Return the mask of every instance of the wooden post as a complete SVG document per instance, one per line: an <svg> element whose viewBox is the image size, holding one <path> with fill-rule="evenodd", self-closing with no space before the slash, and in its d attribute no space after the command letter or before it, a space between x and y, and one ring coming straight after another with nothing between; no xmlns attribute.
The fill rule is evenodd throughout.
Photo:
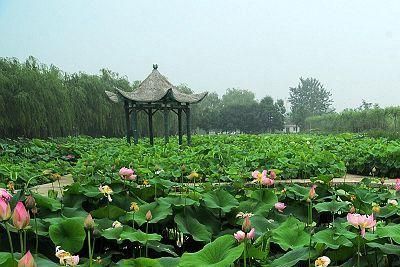
<svg viewBox="0 0 400 267"><path fill-rule="evenodd" d="M149 134L150 144L153 145L154 145L154 141L153 126L152 117L153 115L152 110L150 107L148 110L148 118Z"/></svg>
<svg viewBox="0 0 400 267"><path fill-rule="evenodd" d="M179 145L182 145L182 110L180 107L178 110L178 139Z"/></svg>
<svg viewBox="0 0 400 267"><path fill-rule="evenodd" d="M168 116L168 110L166 106L164 109L164 132L165 144L169 142L169 133Z"/></svg>
<svg viewBox="0 0 400 267"><path fill-rule="evenodd" d="M137 112L136 107L133 107L131 117L132 131L134 139L134 144L138 144L138 133Z"/></svg>
<svg viewBox="0 0 400 267"><path fill-rule="evenodd" d="M125 113L126 121L126 135L127 141L130 145L131 143L130 126L130 120L129 115L130 117L129 110L129 105L127 101L125 101L124 104Z"/></svg>
<svg viewBox="0 0 400 267"><path fill-rule="evenodd" d="M187 143L190 147L191 143L191 121L190 108L188 107L185 112L186 112L186 119L187 135Z"/></svg>

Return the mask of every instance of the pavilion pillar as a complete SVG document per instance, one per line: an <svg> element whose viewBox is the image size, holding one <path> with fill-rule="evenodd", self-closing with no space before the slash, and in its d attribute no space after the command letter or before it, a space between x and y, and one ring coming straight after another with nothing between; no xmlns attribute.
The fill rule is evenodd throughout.
<svg viewBox="0 0 400 267"><path fill-rule="evenodd" d="M165 106L164 111L164 134L165 144L169 142L169 132L168 115L168 110Z"/></svg>
<svg viewBox="0 0 400 267"><path fill-rule="evenodd" d="M190 108L187 108L185 112L186 112L186 126L187 130L186 128L187 134L187 143L190 147L191 143L191 119Z"/></svg>
<svg viewBox="0 0 400 267"><path fill-rule="evenodd" d="M182 145L182 134L183 136L182 131L182 110L180 107L178 110L178 139L179 145Z"/></svg>
<svg viewBox="0 0 400 267"><path fill-rule="evenodd" d="M125 101L124 105L126 121L126 135L127 141L130 145L131 143L131 136L130 131L131 133L130 126L130 120L129 116L130 118L129 109L129 105L127 101Z"/></svg>
<svg viewBox="0 0 400 267"><path fill-rule="evenodd" d="M134 141L134 144L138 144L138 119L136 107L133 107L131 117L131 124Z"/></svg>
<svg viewBox="0 0 400 267"><path fill-rule="evenodd" d="M153 125L153 121L152 116L153 118L152 108L149 108L148 111L148 118L149 134L150 144L153 145L154 145L154 140Z"/></svg>

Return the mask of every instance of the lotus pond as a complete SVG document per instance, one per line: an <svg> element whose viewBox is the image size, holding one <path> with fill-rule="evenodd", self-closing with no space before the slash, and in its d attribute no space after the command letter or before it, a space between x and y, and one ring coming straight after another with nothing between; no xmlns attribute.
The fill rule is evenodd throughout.
<svg viewBox="0 0 400 267"><path fill-rule="evenodd" d="M389 187L380 182L383 176L394 177L399 174L399 142L353 135L325 136L293 135L272 135L258 136L242 135L231 136L194 137L194 146L179 148L173 143L164 146L160 143L152 148L143 142L137 146L129 146L121 139L94 139L85 137L48 140L5 140L1 142L0 167L1 182L0 199L1 243L0 266L253 266L400 266L399 183ZM342 176L348 172L373 175L380 178L366 178L359 184L332 184L332 178ZM53 181L54 190L50 190L48 195L41 195L30 189L32 185ZM64 174L72 174L75 182L58 192L58 180ZM290 183L293 178L311 178L311 183L306 185Z"/></svg>

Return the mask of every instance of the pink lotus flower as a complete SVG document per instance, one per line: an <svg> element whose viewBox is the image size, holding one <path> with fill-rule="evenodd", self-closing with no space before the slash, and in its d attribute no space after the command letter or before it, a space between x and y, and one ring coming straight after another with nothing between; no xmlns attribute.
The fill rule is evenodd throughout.
<svg viewBox="0 0 400 267"><path fill-rule="evenodd" d="M57 246L56 248L56 252L55 256L60 259L60 265L67 266L77 266L79 263L79 256L77 255L70 255L72 254L64 250L62 250L60 246Z"/></svg>
<svg viewBox="0 0 400 267"><path fill-rule="evenodd" d="M274 184L274 179L276 178L276 174L272 171L270 171L270 176L268 176L268 172L267 170L263 170L261 173L257 170L256 170L252 172L252 176L255 180L254 179L253 183L259 183L263 185L270 186Z"/></svg>
<svg viewBox="0 0 400 267"><path fill-rule="evenodd" d="M283 211L286 207L286 206L285 204L281 202L277 202L274 206L275 206L275 209L279 210L277 211L282 213Z"/></svg>
<svg viewBox="0 0 400 267"><path fill-rule="evenodd" d="M137 175L134 175L134 170L130 169L131 168L122 167L119 172L119 174L123 179L130 180L136 180Z"/></svg>
<svg viewBox="0 0 400 267"><path fill-rule="evenodd" d="M396 191L400 191L400 178L397 178L396 180L395 189Z"/></svg>
<svg viewBox="0 0 400 267"><path fill-rule="evenodd" d="M274 184L274 180L267 177L265 177L263 176L261 180L261 183L262 185L271 186Z"/></svg>
<svg viewBox="0 0 400 267"><path fill-rule="evenodd" d="M133 174L134 172L132 169L124 167L122 167L119 172L120 175L123 176L129 176Z"/></svg>
<svg viewBox="0 0 400 267"><path fill-rule="evenodd" d="M12 219L14 227L19 230L24 229L29 225L30 220L30 216L26 209L24 205L21 201L19 201L14 209L12 216Z"/></svg>
<svg viewBox="0 0 400 267"><path fill-rule="evenodd" d="M9 202L11 200L12 196L6 189L0 188L0 198L6 201L7 202Z"/></svg>
<svg viewBox="0 0 400 267"><path fill-rule="evenodd" d="M18 262L18 267L35 267L37 266L31 253L28 251Z"/></svg>
<svg viewBox="0 0 400 267"><path fill-rule="evenodd" d="M376 220L374 220L374 217L372 213L369 217L369 215L364 215L347 213L347 221L355 227L360 229L361 231L361 236L364 237L365 237L365 229L369 229L374 228L376 224Z"/></svg>
<svg viewBox="0 0 400 267"><path fill-rule="evenodd" d="M256 170L252 172L252 177L255 179L261 179L261 175L263 175L257 170Z"/></svg>
<svg viewBox="0 0 400 267"><path fill-rule="evenodd" d="M6 221L10 219L11 215L11 211L10 204L4 200L5 199L0 198L0 221Z"/></svg>
<svg viewBox="0 0 400 267"><path fill-rule="evenodd" d="M246 238L250 240L254 238L255 236L255 228L252 228L249 233L246 234Z"/></svg>
<svg viewBox="0 0 400 267"><path fill-rule="evenodd" d="M235 239L239 242L241 242L246 238L246 234L242 231L240 230L235 233L234 234Z"/></svg>
<svg viewBox="0 0 400 267"><path fill-rule="evenodd" d="M79 255L73 255L75 256L71 256L71 257L66 259L66 262L67 266L77 266L79 263L79 259L80 261Z"/></svg>

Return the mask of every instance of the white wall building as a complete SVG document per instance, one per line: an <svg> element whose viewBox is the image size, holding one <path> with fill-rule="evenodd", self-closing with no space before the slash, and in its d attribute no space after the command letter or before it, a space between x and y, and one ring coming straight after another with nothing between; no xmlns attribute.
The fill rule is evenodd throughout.
<svg viewBox="0 0 400 267"><path fill-rule="evenodd" d="M290 124L285 124L284 127L283 132L286 133L299 133L300 131L300 127L296 126L298 125Z"/></svg>

